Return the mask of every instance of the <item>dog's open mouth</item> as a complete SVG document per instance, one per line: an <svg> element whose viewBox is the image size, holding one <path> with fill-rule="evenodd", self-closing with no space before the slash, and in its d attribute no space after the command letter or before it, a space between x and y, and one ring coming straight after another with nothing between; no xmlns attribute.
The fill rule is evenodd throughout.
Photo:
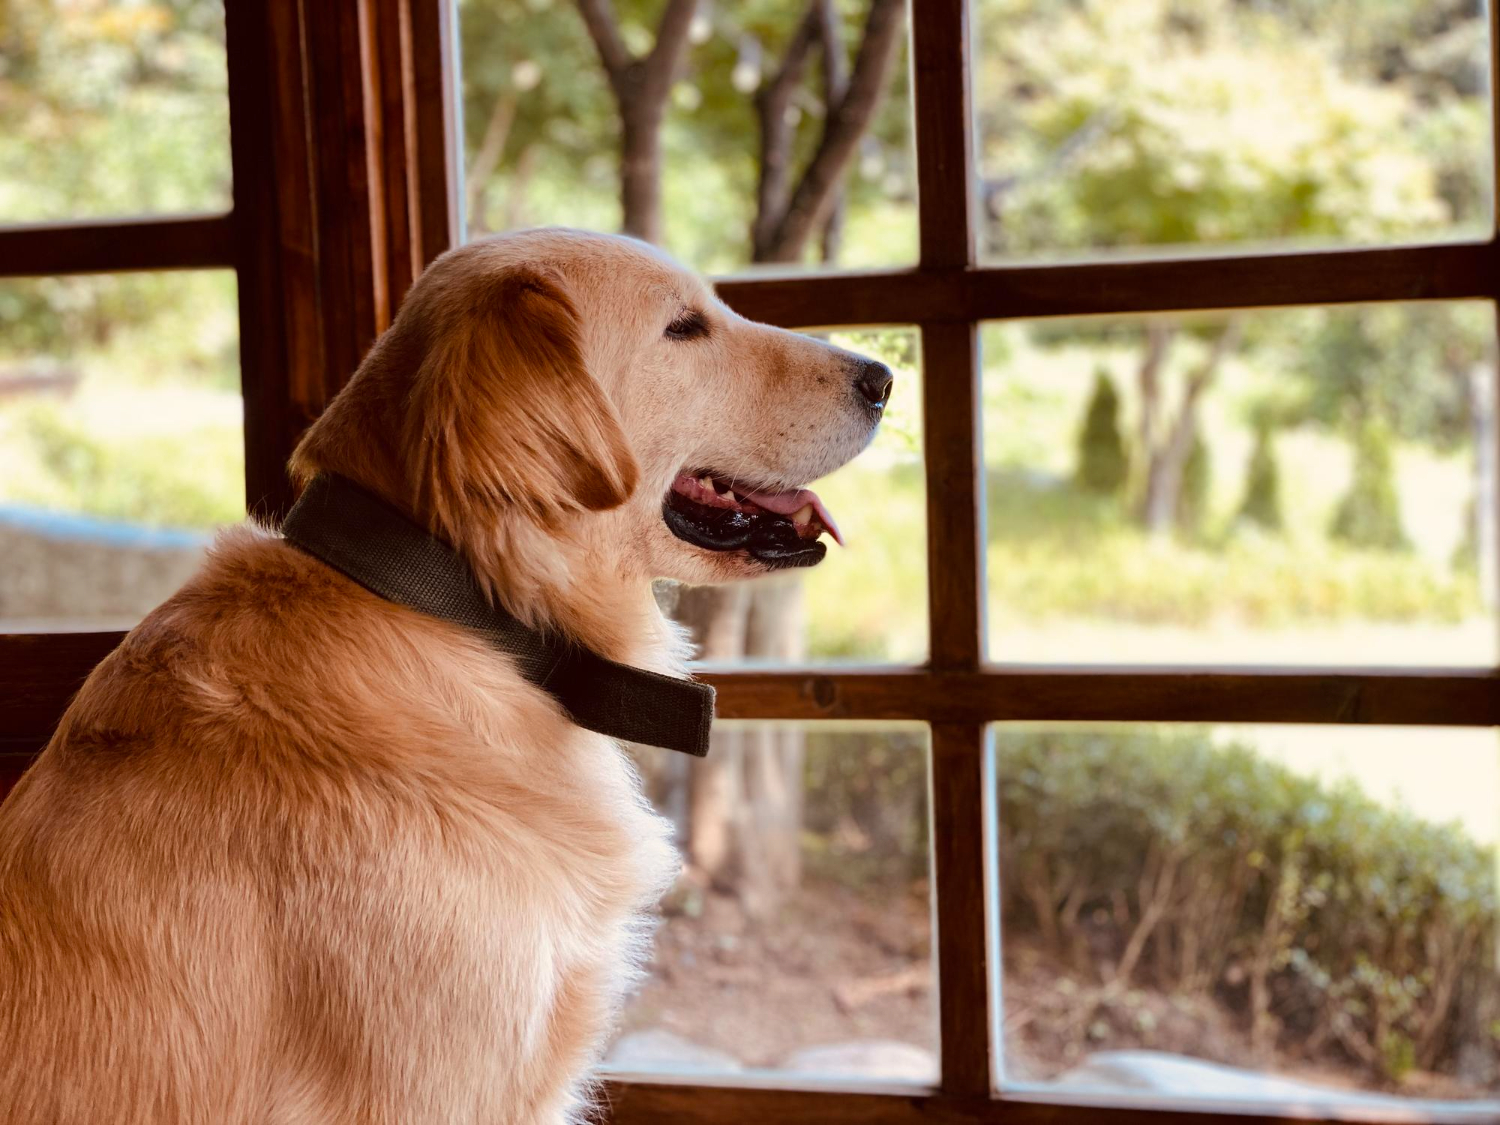
<svg viewBox="0 0 1500 1125"><path fill-rule="evenodd" d="M697 546L716 551L745 550L756 559L776 568L814 565L824 557L827 549L818 537L826 531L837 543L844 544L836 524L816 494L806 489L779 491L763 490L736 483L710 471L680 474L673 482L663 506L664 522L677 537Z"/></svg>

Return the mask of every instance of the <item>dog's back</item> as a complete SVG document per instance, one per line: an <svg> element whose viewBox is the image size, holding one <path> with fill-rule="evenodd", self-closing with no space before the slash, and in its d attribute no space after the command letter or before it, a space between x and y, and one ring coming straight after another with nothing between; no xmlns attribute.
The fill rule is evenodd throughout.
<svg viewBox="0 0 1500 1125"><path fill-rule="evenodd" d="M574 729L497 655L453 627L387 604L279 542L242 530L229 535L202 574L147 619L90 677L45 753L0 810L0 1115L12 1125L98 1120L101 1108L116 1122L527 1121L559 1116L631 965L637 914L675 867L662 825L641 803L620 753L603 739Z"/></svg>

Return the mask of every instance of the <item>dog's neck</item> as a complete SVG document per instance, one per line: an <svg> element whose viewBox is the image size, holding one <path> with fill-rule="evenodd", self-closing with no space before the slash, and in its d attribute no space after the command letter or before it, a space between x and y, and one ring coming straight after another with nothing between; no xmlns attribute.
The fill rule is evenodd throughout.
<svg viewBox="0 0 1500 1125"><path fill-rule="evenodd" d="M689 648L680 631L664 618L657 604L649 577L629 573L577 539L556 529L546 529L517 514L479 520L442 536L468 564L478 583L489 599L532 628L556 630L606 659L665 674L683 675ZM358 467L338 471L363 489L393 505L419 525L431 526L419 513L394 498L388 485Z"/></svg>
<svg viewBox="0 0 1500 1125"><path fill-rule="evenodd" d="M688 651L678 629L664 618L657 604L649 577L628 572L583 542L524 524L470 544L456 544L497 602L533 626L552 626L608 659L668 674L682 675Z"/></svg>
<svg viewBox="0 0 1500 1125"><path fill-rule="evenodd" d="M554 628L607 659L669 674L682 674L689 650L679 631L663 618L655 602L649 575L627 569L600 544L592 544L558 520L543 520L512 505L503 510L466 496L450 497L449 507L462 508L463 516L440 527L416 498L396 444L388 435L389 412L383 404L400 398L382 383L386 373L378 367L360 375L366 393L351 395L352 385L334 402L299 444L290 469L304 485L318 472L335 472L389 503L449 543L466 560L485 594L529 626Z"/></svg>

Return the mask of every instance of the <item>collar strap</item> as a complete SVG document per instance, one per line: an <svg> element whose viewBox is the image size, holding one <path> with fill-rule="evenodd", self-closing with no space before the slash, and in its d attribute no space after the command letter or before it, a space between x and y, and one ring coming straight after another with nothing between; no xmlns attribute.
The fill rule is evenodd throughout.
<svg viewBox="0 0 1500 1125"><path fill-rule="evenodd" d="M386 600L462 626L482 636L491 646L512 656L524 677L553 696L578 726L616 738L705 757L714 709L713 687L613 662L559 634L536 631L485 598L465 561L451 548L380 499L341 476L320 473L308 485L281 525L283 538Z"/></svg>

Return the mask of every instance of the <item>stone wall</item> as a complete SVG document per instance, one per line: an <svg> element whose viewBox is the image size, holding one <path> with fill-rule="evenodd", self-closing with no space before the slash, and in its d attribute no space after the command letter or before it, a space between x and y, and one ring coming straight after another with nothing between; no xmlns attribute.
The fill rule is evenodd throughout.
<svg viewBox="0 0 1500 1125"><path fill-rule="evenodd" d="M197 568L211 539L211 534L146 528L129 524L0 505L0 631L77 630L128 628L173 593Z"/></svg>

